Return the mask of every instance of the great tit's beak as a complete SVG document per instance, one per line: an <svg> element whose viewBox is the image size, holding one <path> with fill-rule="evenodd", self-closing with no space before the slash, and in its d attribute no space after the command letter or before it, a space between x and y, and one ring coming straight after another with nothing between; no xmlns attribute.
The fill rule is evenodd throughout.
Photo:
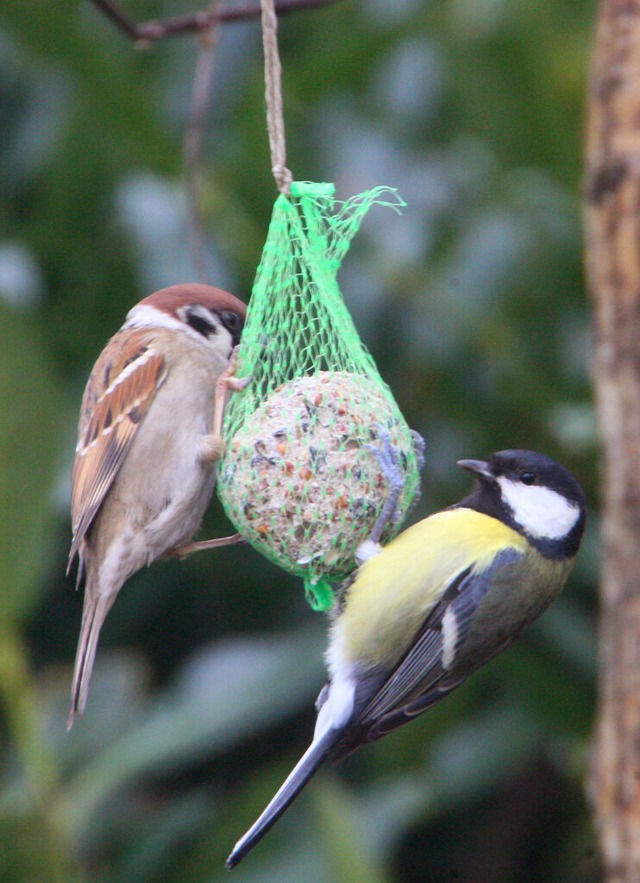
<svg viewBox="0 0 640 883"><path fill-rule="evenodd" d="M487 461L468 459L464 459L457 461L457 465L472 472L481 478L484 478L495 482L495 476L492 472Z"/></svg>

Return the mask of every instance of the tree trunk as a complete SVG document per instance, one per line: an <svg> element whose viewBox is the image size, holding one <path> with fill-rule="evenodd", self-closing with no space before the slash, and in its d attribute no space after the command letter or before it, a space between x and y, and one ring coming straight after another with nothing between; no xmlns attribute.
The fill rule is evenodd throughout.
<svg viewBox="0 0 640 883"><path fill-rule="evenodd" d="M636 0L601 0L589 93L586 192L586 248L588 283L595 311L595 385L603 463L603 541L600 643L600 691L596 741L591 772L591 788L607 883L639 883L640 879L640 2Z"/></svg>

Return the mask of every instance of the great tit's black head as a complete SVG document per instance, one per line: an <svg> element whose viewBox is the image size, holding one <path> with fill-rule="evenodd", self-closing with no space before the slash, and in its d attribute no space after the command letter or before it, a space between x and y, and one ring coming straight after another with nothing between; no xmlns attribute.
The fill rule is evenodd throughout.
<svg viewBox="0 0 640 883"><path fill-rule="evenodd" d="M545 455L525 450L506 450L492 454L486 461L474 460L462 460L457 464L474 473L478 480L476 491L462 503L499 519L526 536L545 557L556 558L574 557L578 550L584 528L586 509L584 494L578 482L563 466Z"/></svg>

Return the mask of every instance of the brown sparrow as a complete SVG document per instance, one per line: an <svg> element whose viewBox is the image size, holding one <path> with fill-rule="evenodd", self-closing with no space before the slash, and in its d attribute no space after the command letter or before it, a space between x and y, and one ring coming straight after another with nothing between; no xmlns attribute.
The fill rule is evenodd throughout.
<svg viewBox="0 0 640 883"><path fill-rule="evenodd" d="M156 292L132 307L122 328L108 342L91 372L83 397L73 471L71 508L73 536L68 565L79 555L78 585L84 574L85 592L81 629L73 677L69 726L85 707L101 627L124 582L145 565L166 554L179 554L224 541L189 544L208 506L216 480L215 463L224 447L220 431L227 390L245 385L234 378L234 349L238 344L246 312L245 304L224 290L201 284L179 284Z"/></svg>

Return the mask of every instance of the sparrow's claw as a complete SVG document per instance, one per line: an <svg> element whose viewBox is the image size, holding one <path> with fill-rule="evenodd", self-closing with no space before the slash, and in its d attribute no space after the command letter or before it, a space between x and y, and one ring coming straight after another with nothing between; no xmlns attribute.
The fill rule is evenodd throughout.
<svg viewBox="0 0 640 883"><path fill-rule="evenodd" d="M166 552L163 557L176 557L182 560L193 553L209 549L222 547L228 545L237 544L247 542L241 534L237 533L230 536L212 539L204 541L192 542L172 549Z"/></svg>
<svg viewBox="0 0 640 883"><path fill-rule="evenodd" d="M203 463L209 463L217 461L225 452L226 444L223 437L222 429L225 405L228 392L243 390L250 382L252 377L238 378L234 375L237 369L238 347L235 347L230 358L227 366L216 382L214 410L211 433L200 440L200 457Z"/></svg>
<svg viewBox="0 0 640 883"><path fill-rule="evenodd" d="M231 391L240 391L246 388L252 379L251 375L243 378L239 378L229 375L224 382L227 389Z"/></svg>
<svg viewBox="0 0 640 883"><path fill-rule="evenodd" d="M238 391L243 389L248 385L252 378L250 376L243 378L236 377L239 346L235 346L232 352L225 370L221 374L216 384L216 396L220 393L224 394L228 391Z"/></svg>

